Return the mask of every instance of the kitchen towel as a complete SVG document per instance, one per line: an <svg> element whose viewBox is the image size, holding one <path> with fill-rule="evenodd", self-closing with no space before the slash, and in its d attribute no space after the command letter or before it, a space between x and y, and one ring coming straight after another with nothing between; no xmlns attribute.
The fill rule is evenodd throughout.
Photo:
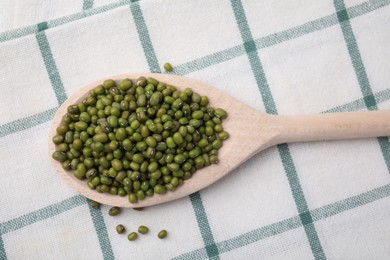
<svg viewBox="0 0 390 260"><path fill-rule="evenodd" d="M109 205L96 209L89 206L89 201L70 188L52 168L47 147L49 126L58 107L67 97L84 85L102 78L126 73L145 72L164 73L163 64L168 61L174 66L173 73L207 82L261 112L272 114L312 114L366 110L390 109L390 0L279 1L229 0L198 1L180 0L102 1L94 0L65 3L6 1L0 13L0 113L0 259L294 259L388 259L390 252L390 147L389 137L322 142L282 144L259 153L219 182L201 191L179 200L139 211L127 209L115 218L108 215ZM142 225L150 227L150 232L135 241L128 241L126 235L117 234L114 227L122 223L130 233ZM161 241L156 235L161 228L168 230L168 237Z"/></svg>

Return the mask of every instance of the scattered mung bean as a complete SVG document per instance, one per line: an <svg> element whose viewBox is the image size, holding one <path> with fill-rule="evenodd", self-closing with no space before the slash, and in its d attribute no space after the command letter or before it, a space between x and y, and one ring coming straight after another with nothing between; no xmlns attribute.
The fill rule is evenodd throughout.
<svg viewBox="0 0 390 260"><path fill-rule="evenodd" d="M138 238L138 234L136 232L132 232L128 234L128 239L129 241L133 241L137 239Z"/></svg>
<svg viewBox="0 0 390 260"><path fill-rule="evenodd" d="M121 234L125 232L126 231L125 227L121 224L120 224L116 226L116 230L118 234Z"/></svg>
<svg viewBox="0 0 390 260"><path fill-rule="evenodd" d="M140 227L139 225L138 231L139 233L144 234L148 233L149 229L148 227L141 225Z"/></svg>
<svg viewBox="0 0 390 260"><path fill-rule="evenodd" d="M163 239L167 236L167 231L165 230L161 230L158 234L158 238Z"/></svg>
<svg viewBox="0 0 390 260"><path fill-rule="evenodd" d="M165 63L164 65L164 69L169 72L173 70L173 68L171 64L169 63Z"/></svg>
<svg viewBox="0 0 390 260"><path fill-rule="evenodd" d="M111 216L116 216L120 214L121 210L121 208L117 207L112 207L109 211L108 215L109 214Z"/></svg>

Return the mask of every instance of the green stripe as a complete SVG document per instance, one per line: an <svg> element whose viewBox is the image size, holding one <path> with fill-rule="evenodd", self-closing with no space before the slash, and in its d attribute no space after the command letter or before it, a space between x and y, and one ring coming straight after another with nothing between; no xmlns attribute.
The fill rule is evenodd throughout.
<svg viewBox="0 0 390 260"><path fill-rule="evenodd" d="M38 24L37 25L38 32L44 31L44 30L48 29L48 23L46 22L42 22Z"/></svg>
<svg viewBox="0 0 390 260"><path fill-rule="evenodd" d="M10 232L20 229L24 227L35 223L55 216L72 209L85 204L85 198L79 194L75 196L71 197L62 201L48 206L21 216L7 221L2 223L0 227L0 236Z"/></svg>
<svg viewBox="0 0 390 260"><path fill-rule="evenodd" d="M150 38L149 32L146 25L145 20L143 16L142 11L138 2L137 2L130 5L130 9L134 20L143 50L146 57L149 68L151 72L161 73L161 70Z"/></svg>
<svg viewBox="0 0 390 260"><path fill-rule="evenodd" d="M90 204L88 199L86 199L86 200L88 204L90 214L93 221L94 225L98 238L103 257L106 260L110 260L115 259L111 244L109 238L106 225L104 221L102 213L100 208L92 208Z"/></svg>
<svg viewBox="0 0 390 260"><path fill-rule="evenodd" d="M271 224L254 230L224 241L217 244L218 248L219 248L221 253L224 253L247 245L264 239L270 237L278 235L283 233L289 231L293 230L302 226L299 217L288 218L288 219Z"/></svg>
<svg viewBox="0 0 390 260"><path fill-rule="evenodd" d="M93 8L94 2L94 0L83 0L83 10L87 10Z"/></svg>
<svg viewBox="0 0 390 260"><path fill-rule="evenodd" d="M211 66L239 57L246 54L245 50L243 45L239 45L225 50L208 55L176 66L174 68L174 73L178 75L185 75L193 72L198 71Z"/></svg>
<svg viewBox="0 0 390 260"><path fill-rule="evenodd" d="M53 108L43 112L27 117L19 119L16 120L2 125L0 125L0 137L3 137L10 134L22 131L41 124L49 121L53 118L55 113L57 110L57 108Z"/></svg>
<svg viewBox="0 0 390 260"><path fill-rule="evenodd" d="M298 210L300 219L304 227L305 232L308 238L309 243L314 256L317 259L326 259L325 255L322 248L317 232L314 225L310 210L309 210L299 179L289 148L288 144L279 144L278 147L279 153L282 160L282 163L287 176L294 200Z"/></svg>
<svg viewBox="0 0 390 260"><path fill-rule="evenodd" d="M277 114L277 110L267 81L265 75L261 62L258 56L257 51L253 52L249 52L247 53L253 74L255 78L257 86L258 86L266 111L266 113L273 114Z"/></svg>
<svg viewBox="0 0 390 260"><path fill-rule="evenodd" d="M36 25L32 25L28 26L0 33L0 42L4 42L7 41L28 35L36 33L38 31Z"/></svg>
<svg viewBox="0 0 390 260"><path fill-rule="evenodd" d="M364 100L364 98L360 98L350 102L334 107L323 112L324 113L344 112L350 111L354 111L361 110L365 108L366 108ZM388 89L384 91L388 92L385 94L388 95L390 94L390 89ZM379 96L378 94L374 95L375 98ZM390 99L390 97L387 97L387 99Z"/></svg>
<svg viewBox="0 0 390 260"><path fill-rule="evenodd" d="M170 259L175 260L195 260L206 259L208 258L207 253L205 249L206 248L199 248L194 250L180 255L172 258Z"/></svg>
<svg viewBox="0 0 390 260"><path fill-rule="evenodd" d="M356 5L352 7L347 8L350 19L363 15L376 10L384 7L390 4L390 0L370 0L372 1L367 1L360 4Z"/></svg>
<svg viewBox="0 0 390 260"><path fill-rule="evenodd" d="M326 257L322 247L321 243L314 225L314 223L309 223L304 225L304 229L306 234L307 235L311 250L315 259L326 259ZM309 212L306 213L311 216L311 213ZM312 220L312 218L309 219ZM301 220L302 222L302 217Z"/></svg>
<svg viewBox="0 0 390 260"><path fill-rule="evenodd" d="M368 79L361 57L357 44L355 36L352 30L351 23L350 23L348 14L344 4L342 0L334 0L335 8L336 6L337 15L347 47L350 56L352 61L352 64L356 73L356 75L364 97L366 97L365 102L366 106L369 107L375 106L375 102L371 88Z"/></svg>
<svg viewBox="0 0 390 260"><path fill-rule="evenodd" d="M322 207L311 211L312 215L314 221L322 220L346 211L363 206L365 205L379 200L390 196L390 184L380 187L374 189L360 194L328 205Z"/></svg>
<svg viewBox="0 0 390 260"><path fill-rule="evenodd" d="M313 223L310 212L308 209L307 205L291 155L287 144L278 145L279 152L287 176L294 200L298 210L300 218L305 230L313 255L317 259L326 259L316 230ZM266 109L266 112L272 114L277 114L277 109L270 90L267 81L261 62L256 49L256 44L254 43L246 17L244 9L240 0L231 0L231 3L242 38L244 42L244 46L248 56L252 71L256 80L259 89Z"/></svg>
<svg viewBox="0 0 390 260"><path fill-rule="evenodd" d="M0 237L0 260L7 260L7 258L6 254L3 240L1 234ZM0 230L1 228L1 223L0 225Z"/></svg>
<svg viewBox="0 0 390 260"><path fill-rule="evenodd" d="M345 7L344 0L334 0L334 5L337 12L337 16L340 24L343 35L351 60L356 76L358 80L361 91L363 95L363 100L365 105L367 109L372 110L378 110L377 102L373 94L363 62L361 56L356 39L352 29L348 12ZM378 142L385 162L388 170L390 173L390 145L388 137L379 137Z"/></svg>
<svg viewBox="0 0 390 260"><path fill-rule="evenodd" d="M296 168L294 163L290 152L289 147L287 144L280 144L276 147L278 147L279 152L285 172L287 173L287 176L294 199L299 213L304 214L309 211L306 200L304 196L302 188L300 184L298 174L297 176Z"/></svg>
<svg viewBox="0 0 390 260"><path fill-rule="evenodd" d="M302 226L299 217L294 217L288 219L265 226L251 231L232 238L218 243L217 244L218 249L221 254L243 247L266 238L281 234L288 231L298 228ZM202 259L207 258L204 248L201 248L185 253L172 259L179 260L198 259Z"/></svg>
<svg viewBox="0 0 390 260"><path fill-rule="evenodd" d="M328 28L337 24L338 22L336 14L332 14L327 16L310 21L301 25L296 26L283 31L278 32L267 36L256 39L255 41L257 49L267 48L286 41L293 39L318 31Z"/></svg>
<svg viewBox="0 0 390 260"><path fill-rule="evenodd" d="M205 249L208 257L211 258L215 259L219 259L219 252L214 240L213 234L210 227L205 209L200 195L198 191L195 193L190 195L190 199L194 210L198 225L199 228L205 245Z"/></svg>
<svg viewBox="0 0 390 260"><path fill-rule="evenodd" d="M386 166L390 174L390 142L388 137L378 137L377 139L383 156Z"/></svg>
<svg viewBox="0 0 390 260"><path fill-rule="evenodd" d="M248 245L267 238L284 233L297 228L302 227L303 223L298 215L297 217L289 218L251 231L221 242L217 243L218 250L222 254ZM311 212L313 222L325 219L347 211L353 209L363 206L388 197L390 196L390 184L385 185L349 198L338 201L313 210ZM200 248L195 250L185 253L172 259L205 259L205 248Z"/></svg>
<svg viewBox="0 0 390 260"><path fill-rule="evenodd" d="M329 109L323 112L323 113L342 112L351 111L355 111L360 110L366 108L364 101L364 98L360 98L351 102L346 103L342 105ZM374 94L374 97L378 104L390 100L390 88L386 89Z"/></svg>
<svg viewBox="0 0 390 260"><path fill-rule="evenodd" d="M67 99L64 87L60 76L51 51L48 40L46 36L44 31L42 31L38 33L37 32L36 37L39 46L45 66L47 70L49 77L50 80L55 93L58 103L61 104Z"/></svg>

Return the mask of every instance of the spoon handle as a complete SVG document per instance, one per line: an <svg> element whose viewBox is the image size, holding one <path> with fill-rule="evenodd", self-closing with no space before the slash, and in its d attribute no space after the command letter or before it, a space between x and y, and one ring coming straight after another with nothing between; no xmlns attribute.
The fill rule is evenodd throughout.
<svg viewBox="0 0 390 260"><path fill-rule="evenodd" d="M385 136L390 136L390 110L381 110L377 111L332 113L316 115L296 116L273 116L271 121L275 123L277 134L275 139L275 143L295 142L311 141L332 140L346 139L363 138Z"/></svg>

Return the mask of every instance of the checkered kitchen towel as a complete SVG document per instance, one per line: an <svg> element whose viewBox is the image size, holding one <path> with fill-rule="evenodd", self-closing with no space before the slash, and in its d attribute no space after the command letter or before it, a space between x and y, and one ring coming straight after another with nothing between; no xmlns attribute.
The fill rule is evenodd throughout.
<svg viewBox="0 0 390 260"><path fill-rule="evenodd" d="M67 186L50 166L47 139L50 122L59 105L79 87L103 77L132 72L161 72L163 64L168 61L173 64L175 73L207 82L262 112L274 114L310 114L362 110L390 109L390 0L323 0L262 1L248 0L172 0L112 1L108 5L103 1L53 1L37 5L5 0L0 13L2 29L28 26L0 33L0 259L310 259L390 259L390 145L388 137L345 141L283 144L260 153L215 185L178 201L148 208L142 212L127 210L115 219L107 215L108 205L96 210L89 207L86 199ZM151 232L133 242L127 241L126 236L116 234L115 225L123 223L130 232L142 224L151 227ZM164 228L170 232L168 238L162 241L156 238L156 232Z"/></svg>

